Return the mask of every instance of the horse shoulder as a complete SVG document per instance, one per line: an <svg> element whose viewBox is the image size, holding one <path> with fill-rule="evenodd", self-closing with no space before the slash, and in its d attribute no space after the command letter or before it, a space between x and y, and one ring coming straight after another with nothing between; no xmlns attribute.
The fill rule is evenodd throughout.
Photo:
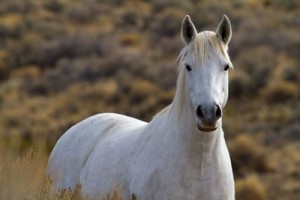
<svg viewBox="0 0 300 200"><path fill-rule="evenodd" d="M115 114L108 114L109 121L105 120L105 128L102 132L101 142L99 140L94 146L81 169L79 181L82 185L82 190L83 194L88 194L93 197L93 196L97 197L105 195L111 192L117 192L123 196L124 196L124 189L126 187L125 183L128 177L127 171L132 163L133 152L135 151L139 135L141 135L143 128L147 123L127 116Z"/></svg>

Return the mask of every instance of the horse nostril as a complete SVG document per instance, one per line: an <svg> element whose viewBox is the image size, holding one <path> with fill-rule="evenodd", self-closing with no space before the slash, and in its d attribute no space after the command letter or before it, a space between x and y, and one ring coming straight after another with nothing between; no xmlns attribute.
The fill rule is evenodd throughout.
<svg viewBox="0 0 300 200"><path fill-rule="evenodd" d="M199 118L203 118L203 113L201 107L201 106L202 105L198 106L196 110L196 114Z"/></svg>
<svg viewBox="0 0 300 200"><path fill-rule="evenodd" d="M222 112L219 105L216 105L216 109L215 107L216 111L215 109L215 115L216 119L219 119L221 117L222 113Z"/></svg>

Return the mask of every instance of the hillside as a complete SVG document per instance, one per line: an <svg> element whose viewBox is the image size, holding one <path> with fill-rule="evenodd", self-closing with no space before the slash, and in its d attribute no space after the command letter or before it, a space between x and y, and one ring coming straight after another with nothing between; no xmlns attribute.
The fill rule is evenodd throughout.
<svg viewBox="0 0 300 200"><path fill-rule="evenodd" d="M16 175L19 169L6 171L18 158L23 159L30 148L41 153L34 166L39 173L29 173L31 177L25 177L24 180L34 177L37 186L31 190L40 192L39 184L45 180L43 172L48 155L59 137L72 125L93 114L104 112L116 112L149 121L153 115L171 102L175 91L177 64L176 59L183 44L180 37L181 21L186 14L190 15L199 31L206 30L214 30L225 12L232 22L233 36L229 49L234 68L230 73L230 97L224 112L224 129L232 159L237 189L237 199L249 200L254 199L300 199L300 86L300 1L268 0L261 1L255 0L227 0L222 3L216 0L167 0L163 1L155 0L89 0L85 1L57 0L0 0L0 159L5 161L0 167L0 200L15 193L18 179L8 185L2 186L9 180Z"/></svg>

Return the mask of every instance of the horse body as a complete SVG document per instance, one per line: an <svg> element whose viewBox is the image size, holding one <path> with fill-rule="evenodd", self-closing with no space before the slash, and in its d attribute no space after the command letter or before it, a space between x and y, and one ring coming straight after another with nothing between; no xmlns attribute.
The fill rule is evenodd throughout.
<svg viewBox="0 0 300 200"><path fill-rule="evenodd" d="M148 123L126 116L110 113L106 113L93 116L79 123L67 131L59 140L55 146L49 160L48 172L56 189L69 188L74 189L77 183L81 184L83 194L95 198L102 198L115 192L124 199L130 199L132 194L135 194L137 199L156 200L175 200L179 199L202 200L234 200L234 184L231 163L222 128L220 109L224 107L227 101L228 91L226 84L228 85L227 73L221 72L217 66L229 63L228 55L223 52L224 56L218 60L210 63L203 62L214 66L205 71L201 63L197 63L197 59L192 59L191 49L201 48L202 42L208 39L204 45L213 48L212 52L200 58L205 60L220 52L215 46L220 45L222 52L227 45L226 34L221 32L222 39L217 39L218 35L221 30L217 29L217 34L210 32L204 32L196 34L189 17L185 17L182 28L183 39L187 45L181 53L180 66L176 92L173 103L158 114ZM184 65L199 65L197 69L193 68L194 75L188 74L190 70L185 71ZM205 82L200 83L202 92L195 86L197 78L202 77ZM218 74L218 79L206 79L211 77L209 70ZM218 27L229 22L226 16ZM211 88L209 84L215 84L220 81L219 87ZM213 89L213 93L206 91ZM189 83L190 79L195 83ZM196 115L190 114L196 111Z"/></svg>
<svg viewBox="0 0 300 200"><path fill-rule="evenodd" d="M125 199L129 199L133 192L138 199L209 199L228 199L228 195L234 196L232 173L228 151L225 142L222 129L217 130L211 134L200 134L194 126L191 130L186 130L187 124L179 124L166 131L165 127L172 123L172 119L164 123L159 123L165 116L161 116L150 124L125 116L109 113L104 113L91 117L74 126L61 137L51 155L49 166L49 172L52 176L53 183L57 189L66 188L74 189L79 182L82 186L82 193L91 197L102 197L115 191Z"/></svg>

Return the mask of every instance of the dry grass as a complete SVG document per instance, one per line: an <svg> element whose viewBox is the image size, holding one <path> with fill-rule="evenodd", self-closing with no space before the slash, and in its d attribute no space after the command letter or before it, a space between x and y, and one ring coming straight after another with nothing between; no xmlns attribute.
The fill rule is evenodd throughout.
<svg viewBox="0 0 300 200"><path fill-rule="evenodd" d="M299 96L299 92L298 86L293 83L285 81L282 81L275 83L268 87L266 89L263 93L264 96L265 94L265 98L268 102L273 103L281 103L290 100L297 100Z"/></svg>
<svg viewBox="0 0 300 200"><path fill-rule="evenodd" d="M46 163L46 156L41 153L34 153L33 150L30 150L22 156L18 155L14 155L10 152L3 152L3 148L1 152L0 163L0 199L6 200L7 199L31 199L31 195L41 192L47 188L48 191L49 186L45 185L46 181L45 175Z"/></svg>
<svg viewBox="0 0 300 200"><path fill-rule="evenodd" d="M265 200L267 196L266 191L264 186L258 178L257 176L252 175L250 176L249 176L245 179L237 180L235 184L236 188L236 199L239 200Z"/></svg>
<svg viewBox="0 0 300 200"><path fill-rule="evenodd" d="M224 112L224 130L229 143L235 175L238 179L239 197L245 194L245 200L251 190L245 189L250 185L265 186L265 199L299 199L299 153L299 123L300 113L299 32L300 23L298 19L300 4L295 0L287 2L282 0L266 1L251 0L247 1L229 0L225 2L202 0L204 1L134 1L118 0L108 1L90 0L88 4L84 1L58 0L0 1L0 153L1 157L0 172L0 199L14 198L29 199L60 199L47 182L45 175L45 168L48 155L59 136L75 123L93 114L103 112L118 112L148 121L160 109L170 103L175 91L177 63L175 61L180 49L183 45L180 39L180 22L185 14L190 14L199 31L205 29L214 30L222 15L226 12L231 20L234 34L228 51L236 68L231 72L230 97ZM26 153L32 145L38 153ZM283 187L277 187L278 183L282 183Z"/></svg>
<svg viewBox="0 0 300 200"><path fill-rule="evenodd" d="M50 180L47 179L46 172L46 165L48 157L47 154L39 152L39 153L33 151L33 149L28 150L24 155L8 155L12 152L6 152L2 150L0 156L0 200L16 200L20 199L29 200L89 200L89 197L82 197L81 192L81 186L77 185L76 189L74 191L65 189L65 190L58 192L55 191L52 185ZM119 198L117 193L113 193L113 195L108 195L102 200L122 200ZM131 199L136 200L135 195L133 194Z"/></svg>
<svg viewBox="0 0 300 200"><path fill-rule="evenodd" d="M236 178L237 177L244 177L254 172L254 171L258 173L263 173L271 170L271 167L267 159L266 151L263 146L262 144L261 144L256 140L252 137L247 135L242 134L242 135L237 136L234 140L230 142L229 148L231 157L232 159L232 163Z"/></svg>

